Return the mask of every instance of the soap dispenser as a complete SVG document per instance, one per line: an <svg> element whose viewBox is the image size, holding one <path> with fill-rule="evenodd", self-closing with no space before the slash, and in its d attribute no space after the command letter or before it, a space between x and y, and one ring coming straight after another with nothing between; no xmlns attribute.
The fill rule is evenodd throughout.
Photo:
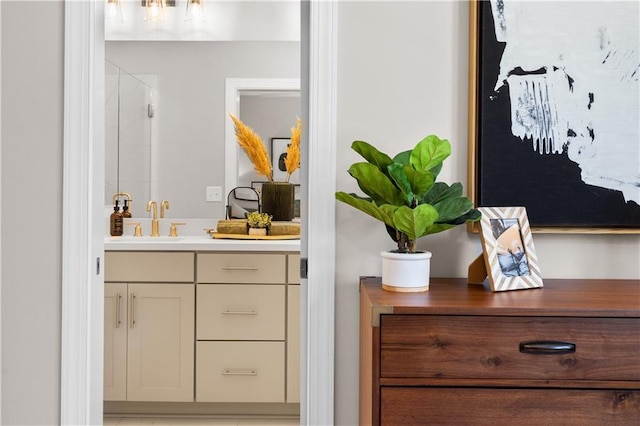
<svg viewBox="0 0 640 426"><path fill-rule="evenodd" d="M124 199L124 204L123 208L122 215L124 219L131 218L132 216L131 212L129 211L128 200L126 199Z"/></svg>
<svg viewBox="0 0 640 426"><path fill-rule="evenodd" d="M123 236L123 230L124 226L123 221L123 214L119 211L118 200L115 201L114 211L110 217L110 232L111 236Z"/></svg>

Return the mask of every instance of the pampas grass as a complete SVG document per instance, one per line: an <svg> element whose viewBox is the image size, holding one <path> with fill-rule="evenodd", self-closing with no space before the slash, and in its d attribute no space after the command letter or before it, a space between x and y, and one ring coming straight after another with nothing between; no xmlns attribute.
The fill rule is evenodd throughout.
<svg viewBox="0 0 640 426"><path fill-rule="evenodd" d="M288 182L292 173L298 169L300 165L300 147L301 125L301 119L297 117L297 123L296 127L291 127L291 141L287 148L287 153L285 161L285 165L287 172L285 181Z"/></svg>
<svg viewBox="0 0 640 426"><path fill-rule="evenodd" d="M236 136L239 145L247 155L254 166L254 168L258 174L266 177L269 181L273 181L273 177L271 163L266 148L263 143L261 137L257 134L234 115L230 114L230 116L234 123Z"/></svg>

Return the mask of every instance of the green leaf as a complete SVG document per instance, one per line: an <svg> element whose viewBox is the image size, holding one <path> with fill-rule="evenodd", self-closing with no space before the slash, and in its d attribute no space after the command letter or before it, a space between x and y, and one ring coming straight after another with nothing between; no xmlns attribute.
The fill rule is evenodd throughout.
<svg viewBox="0 0 640 426"><path fill-rule="evenodd" d="M410 240L414 241L421 236L424 235L424 230L430 227L438 218L438 212L433 206L426 204L422 204L413 209L405 206L399 207L395 212L393 216L393 227L401 232L405 233Z"/></svg>
<svg viewBox="0 0 640 426"><path fill-rule="evenodd" d="M388 176L383 173L374 164L364 163L354 163L347 172L356 179L361 189L375 201L377 205L386 204L402 205L406 203L403 195L399 189L395 186Z"/></svg>
<svg viewBox="0 0 640 426"><path fill-rule="evenodd" d="M418 143L411 152L410 163L415 169L430 170L440 165L451 153L451 147L448 140L444 139L441 139L434 135L429 135Z"/></svg>
<svg viewBox="0 0 640 426"><path fill-rule="evenodd" d="M473 222L477 221L481 219L481 215L480 211L476 209L471 210L465 214L453 220L447 222L447 224L450 224L454 226L463 224L467 222Z"/></svg>
<svg viewBox="0 0 640 426"><path fill-rule="evenodd" d="M388 225L393 227L393 214L389 214L389 211L378 207L371 201L359 197L355 194L349 194L341 191L335 193L336 199L349 205L363 212Z"/></svg>
<svg viewBox="0 0 640 426"><path fill-rule="evenodd" d="M381 172L386 173L389 165L393 163L392 159L386 154L381 152L374 147L368 143L363 141L354 141L350 147L364 158L371 164L375 165Z"/></svg>
<svg viewBox="0 0 640 426"><path fill-rule="evenodd" d="M411 183L405 171L405 167L406 167L412 170L410 166L405 166L399 163L393 163L388 166L388 173L395 183L395 186L399 188L402 193L404 194L407 205L411 205L415 197L413 192Z"/></svg>
<svg viewBox="0 0 640 426"><path fill-rule="evenodd" d="M412 166L408 165L404 167L404 171L410 183L413 193L419 204L423 203L419 201L424 198L425 194L428 193L434 184L435 176L431 172L423 170L415 170Z"/></svg>
<svg viewBox="0 0 640 426"><path fill-rule="evenodd" d="M398 154L393 158L393 162L402 164L403 165L409 165L410 163L411 150L407 150Z"/></svg>
<svg viewBox="0 0 640 426"><path fill-rule="evenodd" d="M450 198L454 198L462 196L463 189L462 184L458 182L453 184L449 187L446 183L440 182L436 182L430 191L426 195L423 200L423 202L433 205L445 199Z"/></svg>
<svg viewBox="0 0 640 426"><path fill-rule="evenodd" d="M439 202L434 205L439 213L438 223L448 223L465 214L473 208L473 203L467 197L457 197L455 198L449 198Z"/></svg>
<svg viewBox="0 0 640 426"><path fill-rule="evenodd" d="M435 234L452 228L456 226L456 225L451 224L439 223L434 223L434 224L426 228L425 229L423 233L418 237L422 237L422 236Z"/></svg>

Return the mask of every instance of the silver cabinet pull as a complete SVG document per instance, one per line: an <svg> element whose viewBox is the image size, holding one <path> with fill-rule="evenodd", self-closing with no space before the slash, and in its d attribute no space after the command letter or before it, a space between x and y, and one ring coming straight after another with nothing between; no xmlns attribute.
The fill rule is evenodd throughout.
<svg viewBox="0 0 640 426"><path fill-rule="evenodd" d="M119 329L121 322L121 303L122 297L121 293L117 293L116 306L116 312L115 327Z"/></svg>
<svg viewBox="0 0 640 426"><path fill-rule="evenodd" d="M221 269L228 271L255 271L259 269L258 267L248 266L225 266Z"/></svg>
<svg viewBox="0 0 640 426"><path fill-rule="evenodd" d="M259 313L258 312L254 310L246 311L230 311L228 310L221 313L224 315L256 315Z"/></svg>
<svg viewBox="0 0 640 426"><path fill-rule="evenodd" d="M226 369L220 374L223 375L229 375L248 376L257 376L258 374L256 370L238 370Z"/></svg>
<svg viewBox="0 0 640 426"><path fill-rule="evenodd" d="M135 324L135 303L136 297L134 293L132 293L131 296L131 328L134 328Z"/></svg>

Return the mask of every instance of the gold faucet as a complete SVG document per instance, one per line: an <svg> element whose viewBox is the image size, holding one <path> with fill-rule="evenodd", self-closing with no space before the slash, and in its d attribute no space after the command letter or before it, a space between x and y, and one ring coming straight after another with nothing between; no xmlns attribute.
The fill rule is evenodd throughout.
<svg viewBox="0 0 640 426"><path fill-rule="evenodd" d="M131 203L132 201L131 196L129 193L125 192L120 192L113 195L113 204L115 205L116 200L117 200L122 196L127 198L128 202L129 208L131 208Z"/></svg>
<svg viewBox="0 0 640 426"><path fill-rule="evenodd" d="M151 237L158 237L160 236L159 231L159 224L157 214L157 205L156 201L149 201L146 208L147 212L150 212L153 207L153 213L152 226Z"/></svg>
<svg viewBox="0 0 640 426"><path fill-rule="evenodd" d="M165 209L168 210L170 206L168 200L162 200L160 206L160 218L164 218L165 210Z"/></svg>

